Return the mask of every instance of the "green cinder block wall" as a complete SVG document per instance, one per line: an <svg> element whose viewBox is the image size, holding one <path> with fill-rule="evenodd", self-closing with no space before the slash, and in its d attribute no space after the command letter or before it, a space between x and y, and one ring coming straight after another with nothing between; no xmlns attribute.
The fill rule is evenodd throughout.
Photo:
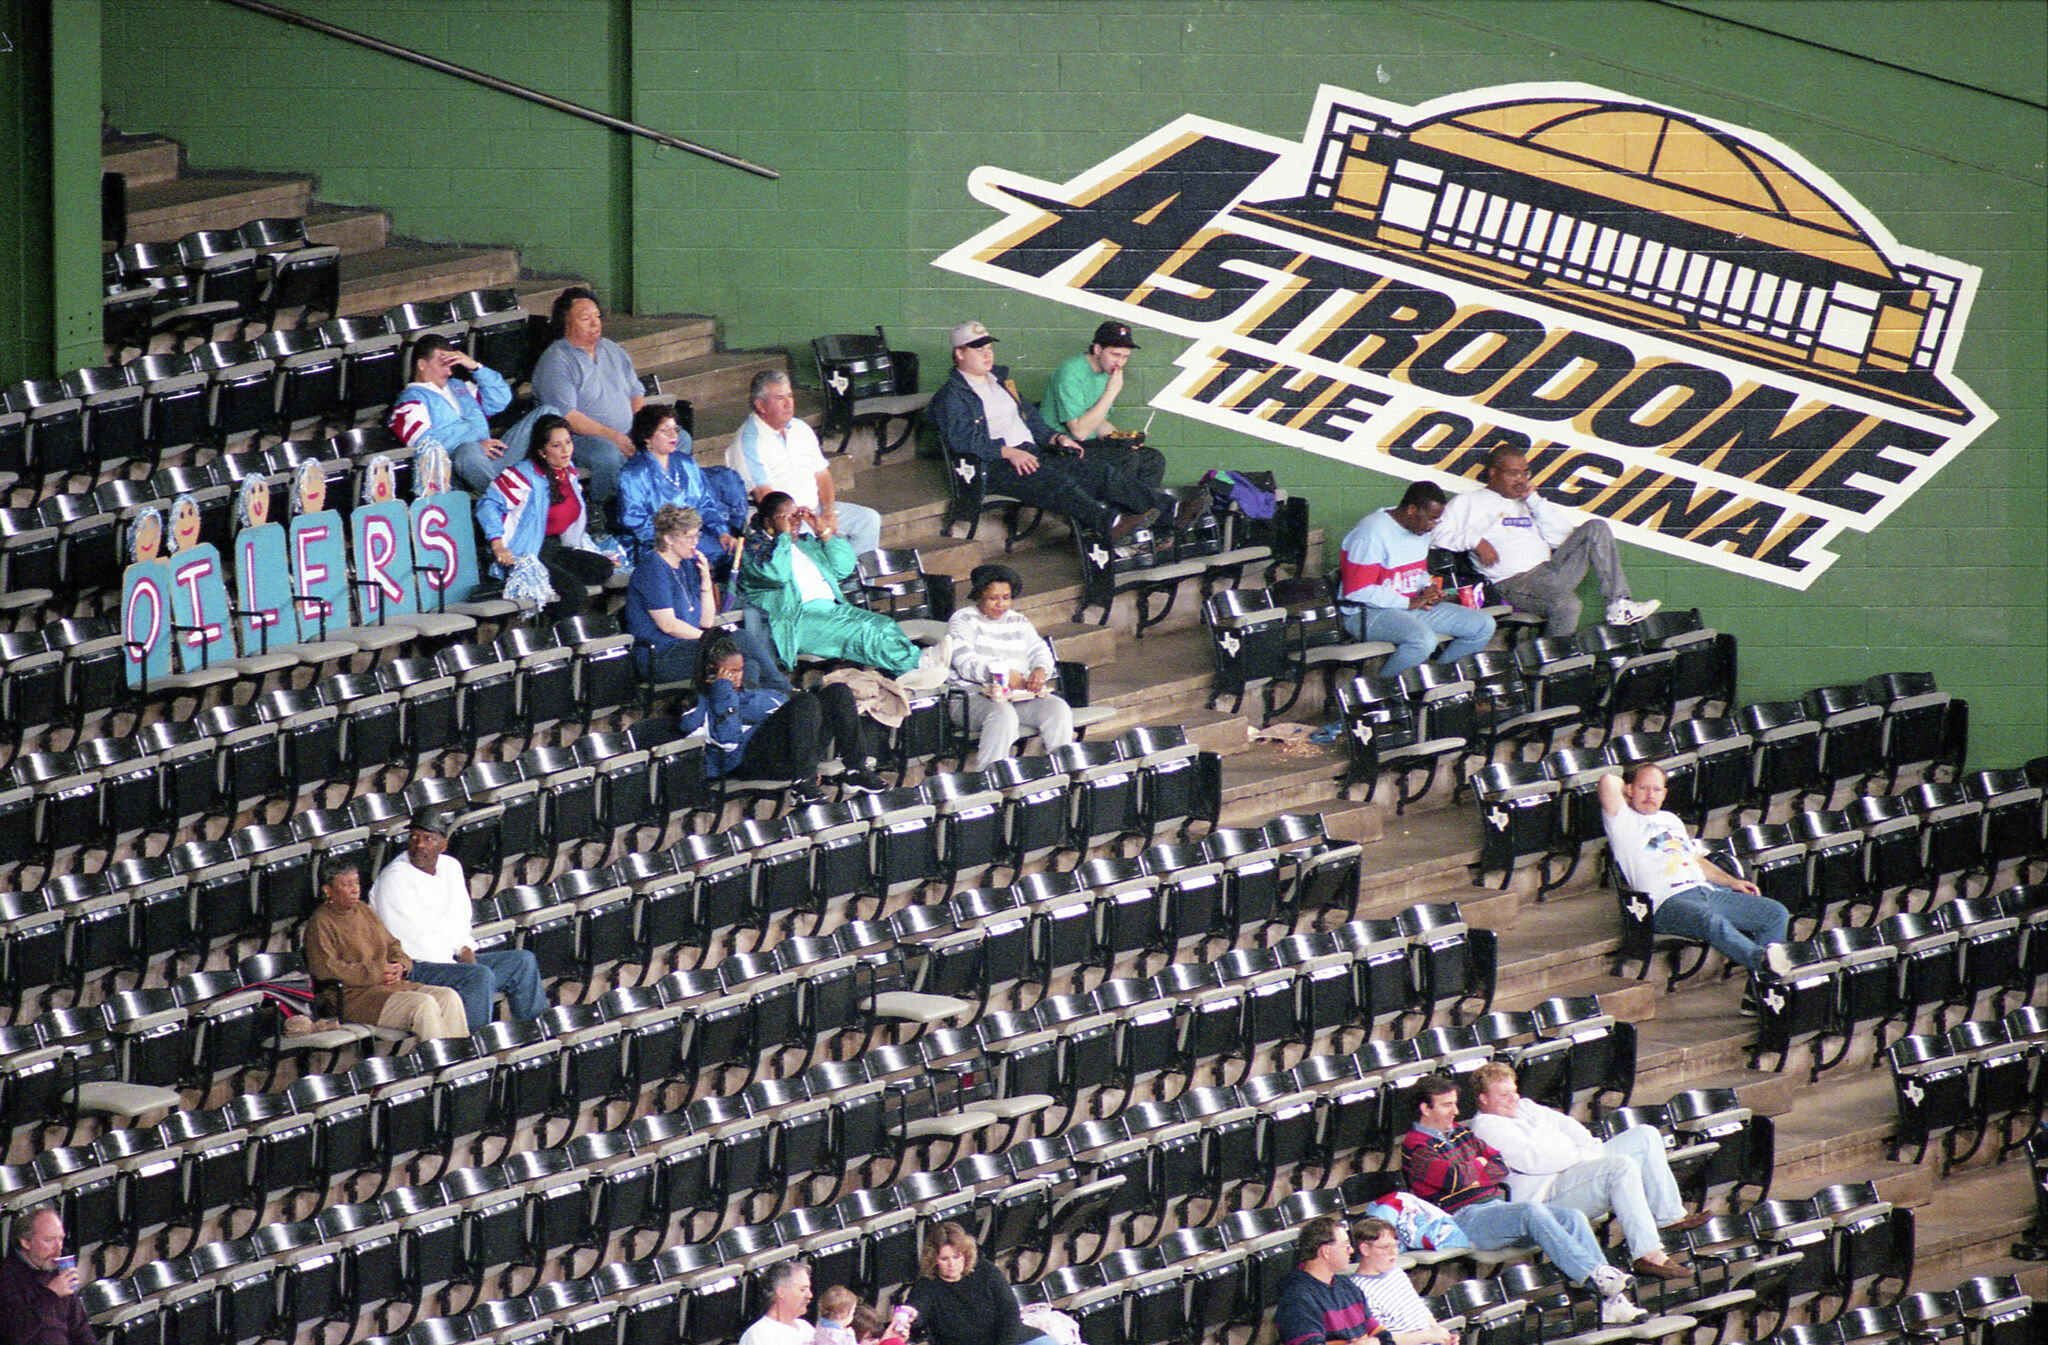
<svg viewBox="0 0 2048 1345"><path fill-rule="evenodd" d="M377 0L292 0L298 9L741 154L783 171L772 183L595 128L221 6L174 0L102 0L105 98L116 126L180 137L195 166L308 170L324 200L389 207L402 234L521 246L530 268L585 274L633 310L715 313L731 346L804 349L813 334L881 324L943 374L946 327L969 315L988 321L1028 393L1093 325L1088 313L933 268L932 260L995 218L966 192L967 174L985 163L1057 183L1185 112L1298 140L1323 82L1403 103L1510 82L1573 80L1651 99L1774 136L1831 176L1905 243L1982 268L1983 280L1955 368L1999 420L1874 533L1842 533L1835 565L1802 593L1632 548L1626 556L1638 593L1700 608L1742 642L1744 700L1772 699L1897 668L1926 669L1973 704L1973 764L2007 766L2048 751L2048 60L2048 6L2037 1L1750 0L1377 3L1366 0L874 0L448 0L431 7ZM1187 478L1214 464L1274 468L1334 534L1397 491L1392 478L1162 414L1152 429ZM1162 335L1134 360L1127 406L1165 385L1179 344Z"/></svg>

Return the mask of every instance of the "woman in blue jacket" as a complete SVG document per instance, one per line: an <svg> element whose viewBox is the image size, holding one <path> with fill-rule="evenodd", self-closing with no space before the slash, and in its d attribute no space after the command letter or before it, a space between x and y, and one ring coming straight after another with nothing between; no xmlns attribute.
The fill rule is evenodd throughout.
<svg viewBox="0 0 2048 1345"><path fill-rule="evenodd" d="M792 694L745 686L745 658L731 639L718 635L700 640L699 699L679 721L684 733L707 732L712 742L705 755L706 776L715 779L741 772L761 778L795 780L788 793L793 807L824 801L818 781L819 762L834 754L848 767L837 777L842 787L872 792L886 787L875 773L874 749L885 731L860 716L851 690L841 683Z"/></svg>
<svg viewBox="0 0 2048 1345"><path fill-rule="evenodd" d="M737 553L750 510L739 474L726 467L703 467L694 460L691 437L681 429L671 405L648 403L635 413L628 435L636 451L620 472L616 518L635 566L652 554L655 546L653 515L666 504L695 509L704 523L697 548L716 577L723 578Z"/></svg>
<svg viewBox="0 0 2048 1345"><path fill-rule="evenodd" d="M635 638L633 657L642 676L655 683L679 682L696 675L700 641L720 608L717 590L697 543L703 523L697 510L666 504L656 511L651 526L656 545L633 569L623 612L623 625ZM744 613L748 624L724 629L746 658L748 683L787 694L794 688L776 664L764 635L748 627L759 623L757 613Z"/></svg>
<svg viewBox="0 0 2048 1345"><path fill-rule="evenodd" d="M535 421L527 456L498 473L476 507L476 516L495 563L493 573L504 578L523 562L538 561L558 596L541 614L550 621L582 611L587 604L587 584L603 584L613 572L613 562L593 548L587 533L588 512L573 462L573 436L564 417L546 414Z"/></svg>

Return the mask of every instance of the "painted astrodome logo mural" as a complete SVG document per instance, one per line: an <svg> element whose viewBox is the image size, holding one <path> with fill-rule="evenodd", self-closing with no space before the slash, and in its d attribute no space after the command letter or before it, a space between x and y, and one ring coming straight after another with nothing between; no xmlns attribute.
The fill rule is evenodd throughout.
<svg viewBox="0 0 2048 1345"><path fill-rule="evenodd" d="M1404 478L1471 488L1490 447L1523 449L1545 494L1606 519L1629 542L1801 590L1829 566L1840 530L1871 531L1996 418L1951 372L1980 273L1902 244L1833 181L1786 146L1758 133L1584 85L1494 87L1407 108L1326 85L1299 144L1187 115L1061 185L986 166L970 175L969 191L1004 217L937 260L939 267L1178 335L1190 342L1154 407Z"/></svg>

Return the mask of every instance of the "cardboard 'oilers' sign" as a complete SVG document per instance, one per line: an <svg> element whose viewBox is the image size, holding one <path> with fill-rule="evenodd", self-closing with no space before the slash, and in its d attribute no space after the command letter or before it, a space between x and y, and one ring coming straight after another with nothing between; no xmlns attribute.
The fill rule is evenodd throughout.
<svg viewBox="0 0 2048 1345"><path fill-rule="evenodd" d="M1063 185L985 167L970 176L970 192L1006 217L940 258L936 265L1189 339L1154 407L1398 476L1469 489L1489 447L1522 447L1545 494L1608 520L1626 541L1802 590L1827 567L1840 529L1872 530L1996 418L1950 371L1980 275L1975 268L1906 247L1823 173L1786 147L1758 133L1584 85L1499 86L1407 108L1326 85L1300 144L1186 115Z"/></svg>

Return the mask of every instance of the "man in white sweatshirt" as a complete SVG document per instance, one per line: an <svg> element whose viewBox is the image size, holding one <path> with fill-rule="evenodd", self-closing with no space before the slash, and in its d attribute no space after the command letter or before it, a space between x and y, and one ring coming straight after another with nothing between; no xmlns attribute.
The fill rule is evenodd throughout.
<svg viewBox="0 0 2048 1345"><path fill-rule="evenodd" d="M1576 592L1589 567L1597 579L1609 624L1630 625L1657 611L1660 601L1634 602L1607 523L1540 498L1532 488L1526 455L1512 448L1496 448L1487 455L1486 488L1453 496L1436 527L1431 542L1440 549L1471 552L1498 594L1518 610L1546 618L1546 636L1567 637L1577 629L1583 605Z"/></svg>
<svg viewBox="0 0 2048 1345"><path fill-rule="evenodd" d="M1520 1097L1513 1067L1496 1060L1480 1067L1473 1075L1477 1110L1469 1126L1474 1134L1498 1152L1509 1169L1509 1199L1567 1206L1595 1219L1611 1212L1621 1224L1637 1277L1675 1279L1688 1275L1665 1254L1660 1228L1681 1231L1702 1225L1710 1216L1687 1212L1668 1165L1661 1135L1651 1127L1633 1126L1603 1143L1569 1115Z"/></svg>

